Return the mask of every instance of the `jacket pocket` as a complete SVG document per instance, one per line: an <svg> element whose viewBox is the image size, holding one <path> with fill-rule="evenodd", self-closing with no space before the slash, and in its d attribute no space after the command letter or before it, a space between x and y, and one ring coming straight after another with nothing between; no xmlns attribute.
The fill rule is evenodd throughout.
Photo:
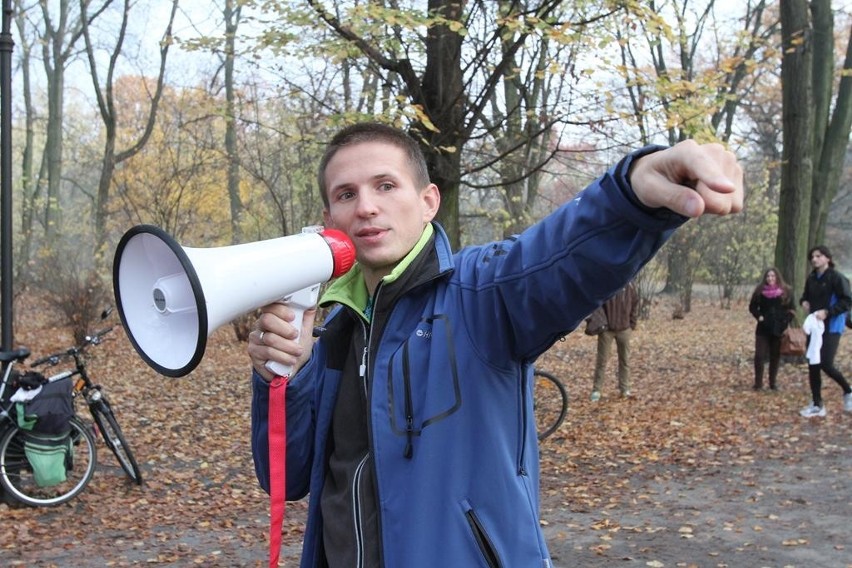
<svg viewBox="0 0 852 568"><path fill-rule="evenodd" d="M464 508L464 512L469 528L478 548L482 555L486 565L490 568L502 568L502 564L496 549L490 537L486 528L469 502L466 501L462 503Z"/></svg>
<svg viewBox="0 0 852 568"><path fill-rule="evenodd" d="M395 434L406 437L405 455L410 458L413 451L413 439L431 424L442 420L458 411L461 406L461 389L451 329L448 318L443 315L436 315L422 320L390 359L387 377L387 391L391 428Z"/></svg>

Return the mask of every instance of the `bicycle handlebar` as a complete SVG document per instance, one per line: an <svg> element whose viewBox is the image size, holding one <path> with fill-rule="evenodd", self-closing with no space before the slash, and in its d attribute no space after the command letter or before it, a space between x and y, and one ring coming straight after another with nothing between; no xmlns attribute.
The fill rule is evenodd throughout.
<svg viewBox="0 0 852 568"><path fill-rule="evenodd" d="M114 326L109 327L95 332L91 335L86 336L85 340L81 345L70 348L66 350L48 355L33 361L29 366L36 367L48 363L52 366L58 364L62 358L77 355L83 351L90 345L96 345L102 342L102 338L107 334L113 330Z"/></svg>

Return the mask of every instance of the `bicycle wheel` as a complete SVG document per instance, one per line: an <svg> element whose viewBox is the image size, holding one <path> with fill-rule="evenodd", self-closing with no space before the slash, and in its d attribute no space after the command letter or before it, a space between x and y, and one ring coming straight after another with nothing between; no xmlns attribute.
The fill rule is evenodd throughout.
<svg viewBox="0 0 852 568"><path fill-rule="evenodd" d="M107 399L102 395L100 399L91 403L89 408L106 445L110 449L129 478L140 486L142 482L142 477L133 453L125 439Z"/></svg>
<svg viewBox="0 0 852 568"><path fill-rule="evenodd" d="M71 421L71 435L73 455L66 463L66 481L49 487L40 487L36 482L30 465L24 451L24 431L14 426L5 430L0 438L0 482L7 494L22 503L32 506L51 506L60 504L68 501L80 493L88 484L92 477L97 463L95 441L89 426L80 421L76 416Z"/></svg>
<svg viewBox="0 0 852 568"><path fill-rule="evenodd" d="M536 420L537 435L539 440L543 440L555 432L563 422L567 414L568 406L568 396L567 391L559 379L547 372L539 370L534 370L534 409Z"/></svg>

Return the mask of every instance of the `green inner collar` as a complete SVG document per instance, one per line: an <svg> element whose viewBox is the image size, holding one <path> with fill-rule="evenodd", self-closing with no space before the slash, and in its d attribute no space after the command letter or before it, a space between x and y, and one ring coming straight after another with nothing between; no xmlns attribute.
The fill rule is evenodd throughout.
<svg viewBox="0 0 852 568"><path fill-rule="evenodd" d="M360 265L356 263L348 272L333 282L324 293L320 301L320 305L324 306L334 303L345 304L363 316L369 322L372 310L372 299L368 293ZM424 248L436 231L430 222L425 227L419 240L409 252L393 269L390 274L386 275L381 282L387 284L396 281L405 271Z"/></svg>

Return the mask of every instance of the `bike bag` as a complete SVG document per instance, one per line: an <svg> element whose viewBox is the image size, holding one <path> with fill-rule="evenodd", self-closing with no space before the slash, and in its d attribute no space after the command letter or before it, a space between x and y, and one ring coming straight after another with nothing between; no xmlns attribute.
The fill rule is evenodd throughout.
<svg viewBox="0 0 852 568"><path fill-rule="evenodd" d="M37 394L24 401L15 402L15 413L18 427L24 430L43 435L54 436L67 434L70 429L70 419L75 415L72 392L73 385L71 380L60 380L43 384Z"/></svg>
<svg viewBox="0 0 852 568"><path fill-rule="evenodd" d="M34 480L39 487L49 487L66 481L68 471L72 468L73 460L73 450L70 432L63 435L55 436L44 435L31 432L24 432L24 452L32 470Z"/></svg>

